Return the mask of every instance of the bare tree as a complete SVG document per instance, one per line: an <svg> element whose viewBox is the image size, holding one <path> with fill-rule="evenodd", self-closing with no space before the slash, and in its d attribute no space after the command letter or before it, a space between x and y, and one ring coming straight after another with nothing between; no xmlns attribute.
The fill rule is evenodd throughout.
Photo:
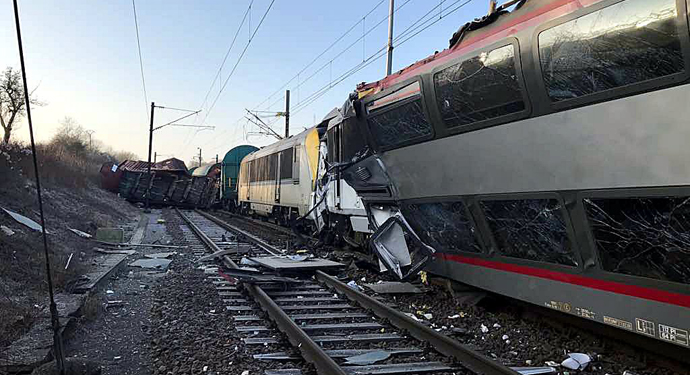
<svg viewBox="0 0 690 375"><path fill-rule="evenodd" d="M18 125L21 119L26 113L26 107L23 84L20 73L9 66L4 72L0 73L0 124L4 131L2 143L9 143L12 132ZM30 104L39 106L44 104L33 98L30 98ZM33 91L30 93L32 97Z"/></svg>

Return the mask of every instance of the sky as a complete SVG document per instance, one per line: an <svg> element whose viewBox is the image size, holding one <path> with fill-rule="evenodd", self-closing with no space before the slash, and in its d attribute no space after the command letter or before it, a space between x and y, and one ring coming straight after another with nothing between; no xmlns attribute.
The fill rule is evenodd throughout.
<svg viewBox="0 0 690 375"><path fill-rule="evenodd" d="M284 111L284 90L291 89L291 135L317 124L332 108L342 104L358 83L375 81L385 76L385 52L377 61L372 58L387 42L388 0L274 0L250 0L135 0L146 91L144 96L132 0L19 0L19 7L29 87L45 105L31 108L37 141L48 141L67 115L87 129L94 131L93 137L116 150L132 151L143 160L147 158L150 103L166 107L155 111L154 124L160 126L188 113L167 108L175 108L202 111L178 123L215 127L211 129L168 127L155 131L153 149L161 159L174 156L188 162L201 150L204 161L211 161L239 144L267 145L276 141L274 137L258 134L259 128L245 120L246 109L258 111L277 133L284 133L284 120L269 112ZM393 71L398 70L437 51L445 49L452 34L467 21L486 14L489 0L395 0L394 35ZM9 66L19 69L19 61L12 1L0 1L0 70ZM12 138L29 141L28 127L24 121ZM212 85L235 34L236 39L216 82ZM361 64L366 66L346 78L342 75ZM428 28L414 35L422 27L430 24ZM311 66L307 65L324 52Z"/></svg>

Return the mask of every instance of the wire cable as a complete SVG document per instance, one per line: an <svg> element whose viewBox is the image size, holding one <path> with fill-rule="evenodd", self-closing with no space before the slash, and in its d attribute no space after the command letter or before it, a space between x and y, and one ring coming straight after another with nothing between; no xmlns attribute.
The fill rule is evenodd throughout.
<svg viewBox="0 0 690 375"><path fill-rule="evenodd" d="M31 104L29 94L25 64L23 47L18 7L17 0L13 1L18 45L22 76L27 117L29 127L33 164L35 176L37 197L42 230L42 236L46 266L46 274L49 292L50 303L51 323L53 331L53 355L57 363L57 367L61 375L65 375L65 359L60 330L60 325L57 307L55 302L52 278L45 220L42 198L42 192L40 182L39 168L37 160L37 154L31 112Z"/></svg>
<svg viewBox="0 0 690 375"><path fill-rule="evenodd" d="M147 92L146 88L144 70L142 57L141 50L138 21L136 10L135 0L132 0L133 11L134 15L135 26L137 39L138 54L140 67L141 76L143 88L145 103L145 109L146 115L147 120L150 121L149 114L149 104L147 96Z"/></svg>
<svg viewBox="0 0 690 375"><path fill-rule="evenodd" d="M255 0L252 0L244 14L242 21L238 27L236 32L230 45L223 59L205 97L200 107L201 109L205 105L212 90L215 84L219 77L221 72L232 49L240 32L242 27L247 19L252 5Z"/></svg>

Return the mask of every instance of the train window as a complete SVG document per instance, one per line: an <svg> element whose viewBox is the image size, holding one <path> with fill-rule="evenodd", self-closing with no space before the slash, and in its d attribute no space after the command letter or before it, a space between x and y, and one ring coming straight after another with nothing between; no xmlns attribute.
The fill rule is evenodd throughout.
<svg viewBox="0 0 690 375"><path fill-rule="evenodd" d="M433 129L423 112L419 82L415 82L367 104L368 122L371 133L379 147L386 149L394 148L433 135Z"/></svg>
<svg viewBox="0 0 690 375"><path fill-rule="evenodd" d="M268 170L265 181L266 180L276 180L277 175L278 159L278 153L274 153L266 157L267 159L268 166L267 170Z"/></svg>
<svg viewBox="0 0 690 375"><path fill-rule="evenodd" d="M293 178L293 184L298 184L299 182L300 168L300 150L299 145L295 145L293 153L294 161L292 174Z"/></svg>
<svg viewBox="0 0 690 375"><path fill-rule="evenodd" d="M557 199L523 199L521 200L486 200L480 202L500 253L505 256L558 264L577 267L578 263L568 233L566 222L562 212L562 206Z"/></svg>
<svg viewBox="0 0 690 375"><path fill-rule="evenodd" d="M585 199L584 202L591 230L603 269L607 271L687 284L690 284L690 239L687 232L690 227L690 197L656 197L654 198L614 198L608 199L598 198Z"/></svg>
<svg viewBox="0 0 690 375"><path fill-rule="evenodd" d="M515 60L515 48L512 44L486 52L457 64L448 67L434 74L434 82L437 106L447 127L455 127L492 119L502 116L520 112L526 109L517 75Z"/></svg>
<svg viewBox="0 0 690 375"><path fill-rule="evenodd" d="M439 251L458 252L467 252L480 253L481 249L476 236L476 230L469 218L465 205L461 202L443 202L439 203L409 204L403 206L402 210L404 217L408 219L416 234L427 244Z"/></svg>
<svg viewBox="0 0 690 375"><path fill-rule="evenodd" d="M280 157L280 179L292 179L292 171L293 165L292 167L293 157L293 148L289 148L280 152L281 156Z"/></svg>
<svg viewBox="0 0 690 375"><path fill-rule="evenodd" d="M678 28L676 22L677 15L676 0L626 0L551 28L540 33L538 39L540 60L543 78L549 96L554 103L670 75L684 71L684 64Z"/></svg>

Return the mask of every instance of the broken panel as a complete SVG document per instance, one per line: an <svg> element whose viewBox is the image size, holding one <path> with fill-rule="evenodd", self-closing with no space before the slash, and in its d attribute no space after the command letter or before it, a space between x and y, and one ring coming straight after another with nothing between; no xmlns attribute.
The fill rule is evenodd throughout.
<svg viewBox="0 0 690 375"><path fill-rule="evenodd" d="M677 22L676 0L626 0L567 22L539 33L539 49L543 78L549 95L552 101L557 102L678 73L684 71L684 64Z"/></svg>
<svg viewBox="0 0 690 375"><path fill-rule="evenodd" d="M461 202L452 202L409 204L405 205L402 209L403 214L415 231L424 241L440 250L451 252L471 252L478 253L482 251L477 239L476 230L469 217L465 205Z"/></svg>
<svg viewBox="0 0 690 375"><path fill-rule="evenodd" d="M440 112L447 127L456 127L520 112L526 109L516 70L514 45L508 45L479 55L444 69L434 75L434 82L436 93L436 101Z"/></svg>
<svg viewBox="0 0 690 375"><path fill-rule="evenodd" d="M602 267L606 271L681 283L690 284L690 197L652 197L648 198L600 198L583 199L591 230Z"/></svg>
<svg viewBox="0 0 690 375"><path fill-rule="evenodd" d="M500 253L505 256L577 267L578 263L568 232L561 203L555 199L523 199L521 200L488 200L480 202Z"/></svg>
<svg viewBox="0 0 690 375"><path fill-rule="evenodd" d="M421 92L417 81L388 95L367 104L368 122L369 128L379 147L386 148L392 148L409 142L413 140L422 139L433 134L433 129L422 109Z"/></svg>

